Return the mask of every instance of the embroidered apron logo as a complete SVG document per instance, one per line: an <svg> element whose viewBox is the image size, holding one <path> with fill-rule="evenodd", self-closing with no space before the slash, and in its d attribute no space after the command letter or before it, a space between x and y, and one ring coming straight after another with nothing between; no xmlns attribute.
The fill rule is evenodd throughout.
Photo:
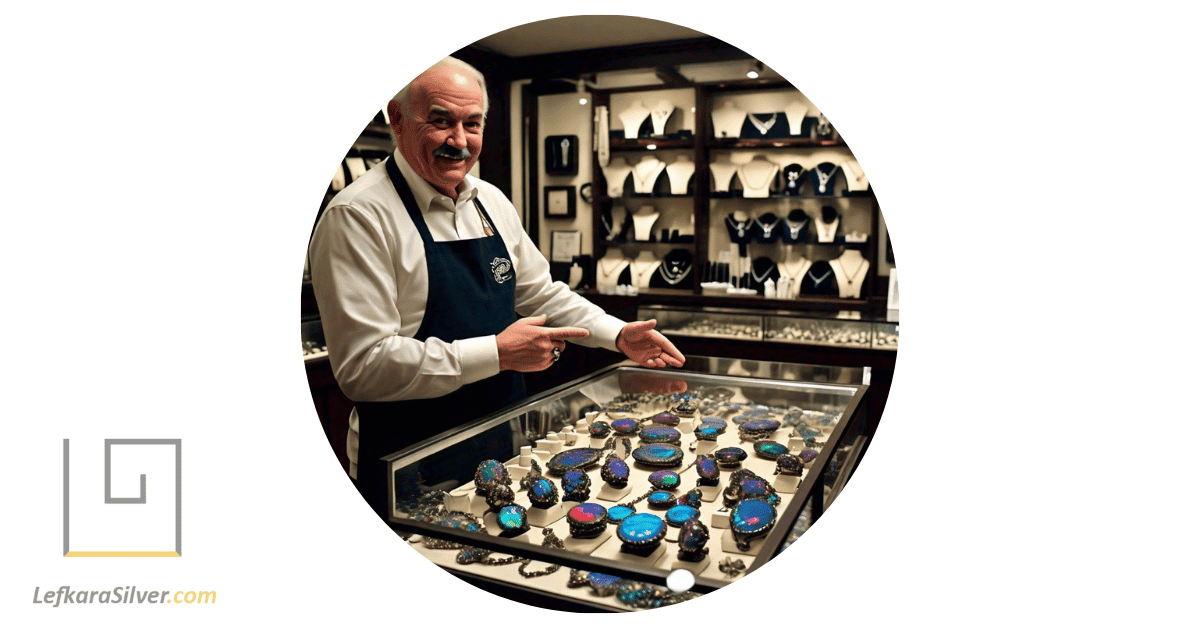
<svg viewBox="0 0 1200 628"><path fill-rule="evenodd" d="M491 268L495 279L497 283L503 283L508 280L513 278L511 261L506 258L502 258L496 257L491 264Z"/></svg>

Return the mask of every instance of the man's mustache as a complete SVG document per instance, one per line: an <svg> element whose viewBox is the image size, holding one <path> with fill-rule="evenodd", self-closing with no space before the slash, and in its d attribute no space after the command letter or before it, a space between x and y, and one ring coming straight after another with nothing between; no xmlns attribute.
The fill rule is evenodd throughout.
<svg viewBox="0 0 1200 628"><path fill-rule="evenodd" d="M459 149L454 148L445 143L436 149L432 153L434 157L444 157L452 159L464 160L471 158L471 153L466 147Z"/></svg>

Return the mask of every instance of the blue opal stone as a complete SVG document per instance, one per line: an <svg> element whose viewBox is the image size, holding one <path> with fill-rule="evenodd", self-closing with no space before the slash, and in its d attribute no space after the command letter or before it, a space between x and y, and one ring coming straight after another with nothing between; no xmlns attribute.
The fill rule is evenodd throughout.
<svg viewBox="0 0 1200 628"><path fill-rule="evenodd" d="M558 453L547 462L547 470L553 473L561 474L568 470L583 468L595 463L600 459L601 451L599 450L587 448L577 448Z"/></svg>
<svg viewBox="0 0 1200 628"><path fill-rule="evenodd" d="M673 427L679 425L680 421L679 417L673 414L664 412L656 415L651 418L651 422L658 425Z"/></svg>
<svg viewBox="0 0 1200 628"><path fill-rule="evenodd" d="M608 519L614 522L618 522L622 521L631 515L635 513L635 509L622 505L617 505L609 508L607 512Z"/></svg>
<svg viewBox="0 0 1200 628"><path fill-rule="evenodd" d="M683 453L679 447L669 444L662 443L645 445L639 447L632 452L633 458L638 462L651 466L676 466L682 461Z"/></svg>
<svg viewBox="0 0 1200 628"><path fill-rule="evenodd" d="M797 437L804 439L817 436L822 433L820 431L809 427L798 427L795 430Z"/></svg>
<svg viewBox="0 0 1200 628"><path fill-rule="evenodd" d="M681 482L680 476L673 471L665 470L661 470L650 474L649 479L650 484L654 487L660 489L672 490L680 486Z"/></svg>
<svg viewBox="0 0 1200 628"><path fill-rule="evenodd" d="M630 471L628 465L621 459L615 456L610 456L606 461L602 470L601 475L604 481L617 486L623 486L628 480Z"/></svg>
<svg viewBox="0 0 1200 628"><path fill-rule="evenodd" d="M735 466L747 458L747 453L742 449L738 447L728 447L715 451L714 456L720 466Z"/></svg>
<svg viewBox="0 0 1200 628"><path fill-rule="evenodd" d="M613 420L611 426L616 433L624 435L631 435L638 432L640 425L636 420L628 418Z"/></svg>
<svg viewBox="0 0 1200 628"><path fill-rule="evenodd" d="M529 490L530 496L538 500L546 500L556 496L557 492L552 482L545 478L540 478L534 482Z"/></svg>
<svg viewBox="0 0 1200 628"><path fill-rule="evenodd" d="M696 508L700 507L702 499L702 494L699 488L696 488L679 497L675 502L679 505L690 506Z"/></svg>
<svg viewBox="0 0 1200 628"><path fill-rule="evenodd" d="M563 475L562 484L564 491L569 492L575 492L579 491L589 484L590 482L586 474L578 470L569 470Z"/></svg>
<svg viewBox="0 0 1200 628"><path fill-rule="evenodd" d="M698 475L705 480L713 481L719 478L720 472L717 463L712 457L706 456L701 456L697 458L696 467Z"/></svg>
<svg viewBox="0 0 1200 628"><path fill-rule="evenodd" d="M818 452L814 450L805 450L800 452L799 456L805 463L812 462L818 456Z"/></svg>
<svg viewBox="0 0 1200 628"><path fill-rule="evenodd" d="M681 433L672 427L648 427L641 430L640 434L640 438L643 443L668 443L679 444L681 440Z"/></svg>
<svg viewBox="0 0 1200 628"><path fill-rule="evenodd" d="M711 441L716 441L721 434L725 431L724 427L719 426L712 424L703 424L694 430L694 434L698 440Z"/></svg>
<svg viewBox="0 0 1200 628"><path fill-rule="evenodd" d="M514 504L502 507L497 516L498 522L501 529L507 531L524 529L526 526L526 511L522 506Z"/></svg>
<svg viewBox="0 0 1200 628"><path fill-rule="evenodd" d="M734 508L730 515L730 524L736 531L748 534L758 532L766 529L774 523L776 516L776 509L765 501L754 499L740 501Z"/></svg>
<svg viewBox="0 0 1200 628"><path fill-rule="evenodd" d="M621 581L623 579L621 578L596 572L592 572L588 574L587 578L590 584L596 587L606 587L611 586Z"/></svg>
<svg viewBox="0 0 1200 628"><path fill-rule="evenodd" d="M675 496L666 491L656 491L650 495L647 499L648 504L653 507L664 507L675 502Z"/></svg>
<svg viewBox="0 0 1200 628"><path fill-rule="evenodd" d="M785 445L772 441L759 441L754 444L754 451L760 456L764 458L774 460L781 454L788 453L788 449Z"/></svg>
<svg viewBox="0 0 1200 628"><path fill-rule="evenodd" d="M579 523L592 523L605 518L607 511L602 505L590 502L577 505L568 512L568 518Z"/></svg>
<svg viewBox="0 0 1200 628"><path fill-rule="evenodd" d="M709 539L709 533L707 527L698 519L692 519L685 522L680 532L678 539L678 544L681 550L686 554L699 554ZM702 554L696 558L702 557ZM703 554L707 554L706 550Z"/></svg>
<svg viewBox="0 0 1200 628"><path fill-rule="evenodd" d="M719 417L715 416L706 416L701 419L702 424L709 424L719 426L723 429L727 427L728 422Z"/></svg>
<svg viewBox="0 0 1200 628"><path fill-rule="evenodd" d="M756 419L747 421L741 424L740 431L747 434L768 434L773 432L781 426L780 421L767 419L769 420Z"/></svg>
<svg viewBox="0 0 1200 628"><path fill-rule="evenodd" d="M618 527L617 535L622 542L634 545L643 545L652 543L661 539L666 533L666 524L662 519L655 515L648 513L636 513L624 519Z"/></svg>
<svg viewBox="0 0 1200 628"><path fill-rule="evenodd" d="M668 510L665 517L668 524L676 527L680 526L688 520L700 516L700 511L692 506L684 505L679 505Z"/></svg>
<svg viewBox="0 0 1200 628"><path fill-rule="evenodd" d="M479 464L478 470L479 476L485 484L491 484L501 477L501 474L506 472L504 466L499 462L495 460L485 460Z"/></svg>
<svg viewBox="0 0 1200 628"><path fill-rule="evenodd" d="M611 427L606 423L599 421L595 421L589 427L589 434L593 437L601 438L607 436L611 431Z"/></svg>

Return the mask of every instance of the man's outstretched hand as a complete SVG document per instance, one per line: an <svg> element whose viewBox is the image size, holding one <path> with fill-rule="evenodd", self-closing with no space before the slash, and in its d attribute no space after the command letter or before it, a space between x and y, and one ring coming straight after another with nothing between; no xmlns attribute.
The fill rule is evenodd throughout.
<svg viewBox="0 0 1200 628"><path fill-rule="evenodd" d="M684 357L671 342L655 329L656 321L652 319L647 321L639 321L626 324L619 333L616 344L618 349L628 357L642 366L654 368L662 368L667 366L680 367L684 364Z"/></svg>
<svg viewBox="0 0 1200 628"><path fill-rule="evenodd" d="M564 339L588 337L589 333L586 329L571 327L552 328L542 326L546 320L546 315L522 318L513 323L496 337L500 371L511 370L522 372L542 371L554 363L554 349L564 350L566 344Z"/></svg>

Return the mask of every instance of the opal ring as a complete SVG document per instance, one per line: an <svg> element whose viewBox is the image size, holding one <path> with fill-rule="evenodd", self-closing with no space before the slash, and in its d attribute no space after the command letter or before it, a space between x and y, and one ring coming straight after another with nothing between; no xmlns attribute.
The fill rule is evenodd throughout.
<svg viewBox="0 0 1200 628"><path fill-rule="evenodd" d="M552 350L553 359L552 357L552 362L557 362L560 358L562 353L560 348L554 347Z"/></svg>

